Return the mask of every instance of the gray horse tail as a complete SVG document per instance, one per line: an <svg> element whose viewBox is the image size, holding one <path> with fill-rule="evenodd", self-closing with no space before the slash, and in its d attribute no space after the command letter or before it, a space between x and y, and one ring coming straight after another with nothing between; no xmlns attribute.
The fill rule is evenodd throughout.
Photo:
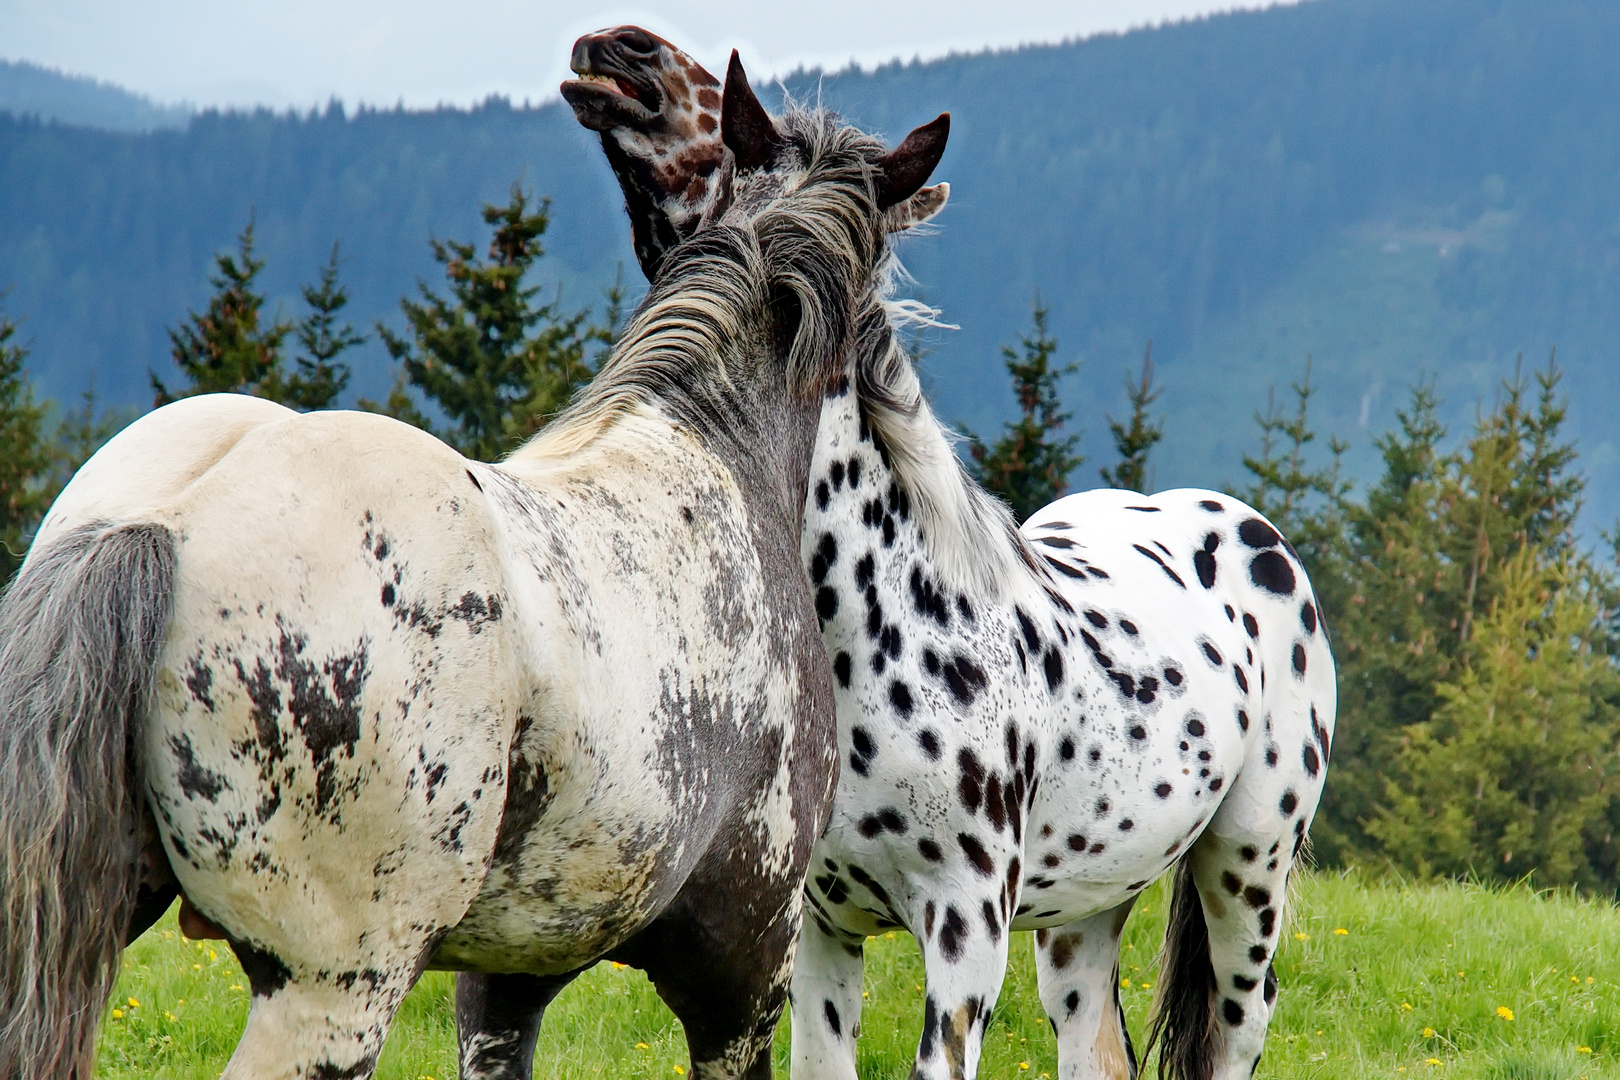
<svg viewBox="0 0 1620 1080"><path fill-rule="evenodd" d="M1144 1055L1145 1062L1157 1043L1160 1051L1158 1073L1161 1080L1209 1080L1213 1073L1219 1049L1214 1004L1216 981L1209 951L1209 936L1202 905L1193 877L1190 858L1183 858L1176 873L1161 958L1158 993Z"/></svg>
<svg viewBox="0 0 1620 1080"><path fill-rule="evenodd" d="M86 1080L91 1074L97 1027L114 982L136 894L136 844L139 798L132 737L150 702L157 660L171 614L176 556L175 537L163 525L86 525L36 552L0 600L0 1080Z"/></svg>

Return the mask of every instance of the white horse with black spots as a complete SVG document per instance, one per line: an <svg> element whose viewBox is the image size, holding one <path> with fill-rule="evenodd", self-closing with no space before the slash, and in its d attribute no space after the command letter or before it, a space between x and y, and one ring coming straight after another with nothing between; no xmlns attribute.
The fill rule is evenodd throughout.
<svg viewBox="0 0 1620 1080"><path fill-rule="evenodd" d="M832 819L815 852L792 991L794 1077L853 1079L862 994L862 946L867 936L901 926L916 936L927 967L925 1014L914 1077L972 1078L1003 977L1010 930L1036 930L1041 998L1057 1037L1063 1079L1134 1077L1138 1066L1118 998L1119 937L1133 902L1153 880L1174 866L1175 885L1151 1040L1160 1043L1160 1073L1188 1080L1229 1080L1254 1071L1276 996L1274 969L1288 880L1322 790L1334 723L1335 683L1327 634L1301 564L1274 527L1238 500L1210 491L1090 492L1062 498L1016 529L1005 508L965 476L888 323L874 320L861 333L821 414L802 548L835 678L842 768ZM573 59L586 80L563 88L584 124L600 132L622 183L638 239L685 236L701 219L717 155L703 93L715 80L675 47L633 27L583 37ZM916 196L935 212L948 194L942 184ZM645 270L656 271L661 249L638 242ZM622 160L660 163L627 177ZM647 198L649 175L668 185Z"/></svg>
<svg viewBox="0 0 1620 1080"><path fill-rule="evenodd" d="M938 158L944 138L899 154L819 114L798 115L789 140L778 140L738 68L725 92L724 141L740 161L704 226L674 250L602 372L564 416L498 466L471 462L425 434L386 418L354 413L302 414L230 395L189 399L142 418L95 455L58 499L0 608L0 1079L89 1077L98 1023L124 946L181 894L184 928L229 939L252 985L247 1027L224 1074L236 1080L369 1077L399 1003L424 967L488 973L544 999L601 957L644 968L685 1027L694 1077L769 1077L771 1036L786 995L809 849L825 823L836 771L832 681L797 552L820 402L885 281L887 233ZM464 1075L493 1075L532 1057L538 1008L527 1023L463 1043ZM458 1005L475 1018L487 1003L474 979Z"/></svg>

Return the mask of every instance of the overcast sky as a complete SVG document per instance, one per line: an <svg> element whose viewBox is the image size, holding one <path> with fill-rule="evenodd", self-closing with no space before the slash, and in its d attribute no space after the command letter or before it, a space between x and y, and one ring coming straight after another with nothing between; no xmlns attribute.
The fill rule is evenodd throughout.
<svg viewBox="0 0 1620 1080"><path fill-rule="evenodd" d="M336 96L348 103L431 105L443 102L469 104L497 91L518 100L550 98L565 75L568 48L581 32L632 21L661 33L718 71L730 48L738 47L755 77L787 72L800 65L840 68L853 59L867 66L890 59L1060 40L1244 7L1266 6L1268 0L863 0L802 0L791 4L744 0L675 0L641 5L587 0L0 0L0 59L25 60L119 84L163 102L187 101L199 105L311 105Z"/></svg>

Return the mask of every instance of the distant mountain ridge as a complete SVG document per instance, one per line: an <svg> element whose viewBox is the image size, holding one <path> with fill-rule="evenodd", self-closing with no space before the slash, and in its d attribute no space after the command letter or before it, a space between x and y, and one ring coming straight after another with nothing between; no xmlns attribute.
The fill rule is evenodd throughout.
<svg viewBox="0 0 1620 1080"><path fill-rule="evenodd" d="M1251 414L1313 361L1316 427L1351 438L1350 471L1364 477L1377 465L1370 436L1389 428L1412 380L1433 377L1455 434L1521 355L1534 367L1557 345L1597 524L1620 515L1620 438L1610 418L1620 387L1620 75L1620 3L1593 0L1314 0L1065 44L788 78L788 88L892 137L948 108L954 116L951 144L937 174L954 187L935 234L903 245L920 294L962 330L928 336L924 372L942 415L990 437L1014 409L997 349L1027 329L1034 294L1050 305L1062 358L1083 361L1064 391L1092 459L1074 478L1085 487L1108 456L1104 414L1124 412L1121 380L1151 338L1165 389L1166 440L1154 455L1157 486L1242 482L1241 454L1256 447ZM478 201L501 199L515 178L555 200L547 263L574 302L589 303L620 267L636 283L617 192L594 141L559 104L523 109L495 100L472 110L201 114L184 129L133 135L0 117L0 289L0 309L23 320L45 388L67 398L94 373L98 391L117 400L146 401L146 369L168 367L165 330L206 298L209 261L253 214L268 263L266 286L289 309L334 240L341 240L356 322L398 321L397 299L421 278L438 283L426 237L482 238ZM380 349L366 347L355 389L375 396L389 378Z"/></svg>
<svg viewBox="0 0 1620 1080"><path fill-rule="evenodd" d="M188 107L158 105L143 96L91 78L66 74L57 70L28 62L0 60L0 111L17 116L124 132L145 132L169 128L184 128L192 111Z"/></svg>

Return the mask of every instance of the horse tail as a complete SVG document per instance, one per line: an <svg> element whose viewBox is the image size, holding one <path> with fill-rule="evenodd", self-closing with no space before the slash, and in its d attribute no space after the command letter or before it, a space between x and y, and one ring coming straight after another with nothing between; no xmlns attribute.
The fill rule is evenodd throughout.
<svg viewBox="0 0 1620 1080"><path fill-rule="evenodd" d="M1213 1074L1219 1048L1214 1007L1215 975L1209 952L1209 935L1199 894L1193 876L1190 858L1183 858L1176 873L1160 963L1159 985L1144 1053L1144 1062L1157 1043L1160 1050L1158 1069L1160 1080L1208 1080Z"/></svg>
<svg viewBox="0 0 1620 1080"><path fill-rule="evenodd" d="M133 735L151 700L155 669L172 610L176 555L175 537L161 524L98 524L78 528L35 553L0 599L0 1080L86 1080L91 1074L97 1026L114 981L136 895L135 870L139 800Z"/></svg>

